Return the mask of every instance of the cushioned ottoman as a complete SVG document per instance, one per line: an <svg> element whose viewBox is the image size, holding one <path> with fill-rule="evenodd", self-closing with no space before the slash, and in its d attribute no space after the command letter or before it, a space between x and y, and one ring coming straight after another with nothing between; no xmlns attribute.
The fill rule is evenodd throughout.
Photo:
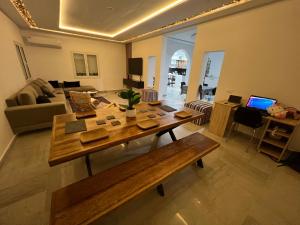
<svg viewBox="0 0 300 225"><path fill-rule="evenodd" d="M204 116L201 118L193 121L193 123L197 125L201 125L205 124L209 122L212 110L212 104L210 103L199 100L191 102L188 103L185 103L185 107L187 107L203 113L204 113Z"/></svg>
<svg viewBox="0 0 300 225"><path fill-rule="evenodd" d="M156 90L150 89L142 89L142 101L146 102L157 101L158 99L158 92Z"/></svg>

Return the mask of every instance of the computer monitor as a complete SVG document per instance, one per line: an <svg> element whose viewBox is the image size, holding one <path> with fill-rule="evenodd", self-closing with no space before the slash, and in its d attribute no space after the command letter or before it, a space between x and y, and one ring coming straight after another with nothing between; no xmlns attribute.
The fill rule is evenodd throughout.
<svg viewBox="0 0 300 225"><path fill-rule="evenodd" d="M255 108L263 111L267 111L268 108L273 105L277 103L277 100L275 99L270 98L262 97L251 95L249 98L246 106L251 108Z"/></svg>

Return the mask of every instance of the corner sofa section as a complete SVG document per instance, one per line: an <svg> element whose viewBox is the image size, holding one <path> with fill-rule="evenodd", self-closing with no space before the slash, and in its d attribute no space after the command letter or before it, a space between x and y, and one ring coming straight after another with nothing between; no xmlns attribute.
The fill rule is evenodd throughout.
<svg viewBox="0 0 300 225"><path fill-rule="evenodd" d="M49 98L50 103L37 104L36 99L39 95L44 95L42 85L47 86L49 83L40 79L32 81L23 88L13 95L6 99L7 108L5 109L5 113L13 132L16 134L39 129L51 127L53 122L54 115L63 114L67 112L66 98L62 89L50 89L54 96L55 97Z"/></svg>

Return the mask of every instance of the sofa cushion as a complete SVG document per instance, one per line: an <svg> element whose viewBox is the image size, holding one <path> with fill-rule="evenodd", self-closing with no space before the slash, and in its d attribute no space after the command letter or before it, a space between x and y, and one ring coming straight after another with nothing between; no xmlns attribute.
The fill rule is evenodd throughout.
<svg viewBox="0 0 300 225"><path fill-rule="evenodd" d="M52 80L48 81L51 85L53 88L59 88L60 87L59 84L58 80Z"/></svg>
<svg viewBox="0 0 300 225"><path fill-rule="evenodd" d="M18 98L17 93L16 93L12 95L7 98L6 98L5 102L6 101L7 108L8 107L18 106Z"/></svg>
<svg viewBox="0 0 300 225"><path fill-rule="evenodd" d="M39 104L47 103L51 103L51 102L48 97L44 96L38 96L36 100L36 103Z"/></svg>
<svg viewBox="0 0 300 225"><path fill-rule="evenodd" d="M36 99L39 95L38 93L30 84L26 86L20 91L22 92L23 91L32 93Z"/></svg>
<svg viewBox="0 0 300 225"><path fill-rule="evenodd" d="M18 101L19 105L31 105L36 104L36 98L34 94L32 93L34 92L32 92L27 89L27 90L24 89L18 93Z"/></svg>
<svg viewBox="0 0 300 225"><path fill-rule="evenodd" d="M65 88L76 87L80 87L80 81L73 81L69 82L65 81L63 83L63 87Z"/></svg>

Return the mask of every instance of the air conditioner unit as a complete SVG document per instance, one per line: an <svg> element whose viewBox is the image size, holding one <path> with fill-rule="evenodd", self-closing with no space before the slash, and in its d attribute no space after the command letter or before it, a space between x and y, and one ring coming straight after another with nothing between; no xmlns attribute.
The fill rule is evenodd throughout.
<svg viewBox="0 0 300 225"><path fill-rule="evenodd" d="M23 36L24 42L25 44L30 46L43 47L50 48L61 49L62 47L60 41L54 38L41 36L25 36L24 38Z"/></svg>

